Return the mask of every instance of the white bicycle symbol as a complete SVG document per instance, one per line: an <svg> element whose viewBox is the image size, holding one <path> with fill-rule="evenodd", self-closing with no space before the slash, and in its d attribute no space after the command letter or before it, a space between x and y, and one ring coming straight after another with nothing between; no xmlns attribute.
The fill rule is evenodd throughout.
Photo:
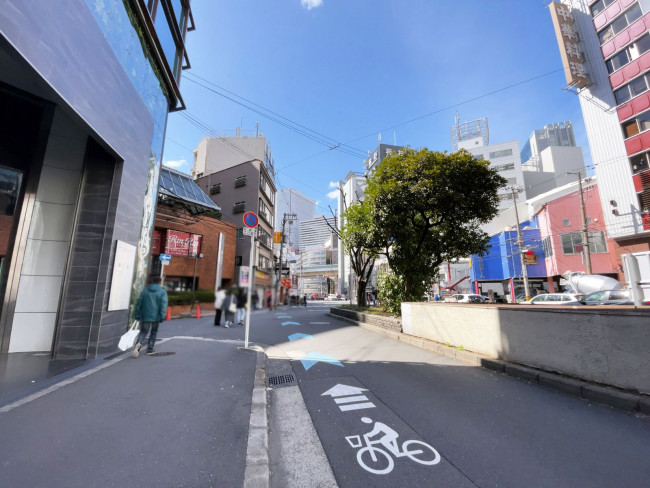
<svg viewBox="0 0 650 488"><path fill-rule="evenodd" d="M386 474L392 471L394 467L394 462L392 455L396 458L407 457L413 461L425 465L434 465L440 462L441 457L433 447L419 440L407 440L403 442L400 449L397 439L398 435L393 429L380 422L376 422L372 431L363 435L347 436L346 439L352 448L361 448L357 453L357 460L361 467L374 474ZM384 435L380 438L373 441L368 438L380 434ZM365 416L362 420L365 424L373 421ZM375 446L380 443L385 449ZM365 441L366 446L362 447Z"/></svg>

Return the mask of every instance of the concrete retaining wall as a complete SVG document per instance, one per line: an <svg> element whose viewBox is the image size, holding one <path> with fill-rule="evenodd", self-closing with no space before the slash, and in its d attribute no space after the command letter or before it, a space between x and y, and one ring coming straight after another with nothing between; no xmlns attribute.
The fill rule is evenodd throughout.
<svg viewBox="0 0 650 488"><path fill-rule="evenodd" d="M353 320L357 322L367 324L397 333L401 332L401 322L398 318L394 318L362 313L351 310L334 308L330 308L330 313L336 315Z"/></svg>
<svg viewBox="0 0 650 488"><path fill-rule="evenodd" d="M402 325L403 333L458 347L462 345L464 349L496 358L603 384L650 394L650 310L627 308L590 309L573 307L557 308L526 306L432 303L402 303Z"/></svg>

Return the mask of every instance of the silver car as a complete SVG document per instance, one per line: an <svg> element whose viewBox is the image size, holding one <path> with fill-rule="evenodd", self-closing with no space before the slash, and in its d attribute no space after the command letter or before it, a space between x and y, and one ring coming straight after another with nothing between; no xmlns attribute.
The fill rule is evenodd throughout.
<svg viewBox="0 0 650 488"><path fill-rule="evenodd" d="M568 293L549 293L545 294L541 294L534 297L529 301L521 303L525 305L549 305L553 306L566 305L583 305L579 300L585 295Z"/></svg>

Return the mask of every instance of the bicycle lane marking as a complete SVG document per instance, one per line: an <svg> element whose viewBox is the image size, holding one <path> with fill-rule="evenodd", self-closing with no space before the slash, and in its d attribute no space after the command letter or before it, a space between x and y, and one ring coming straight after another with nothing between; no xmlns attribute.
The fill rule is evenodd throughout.
<svg viewBox="0 0 650 488"><path fill-rule="evenodd" d="M465 487L476 487L469 479L444 458L444 446L437 445L435 439L423 439L394 412L383 403L354 376L309 380L304 378L299 384L304 400L338 483L346 487L444 486ZM376 435L363 437L372 432Z"/></svg>

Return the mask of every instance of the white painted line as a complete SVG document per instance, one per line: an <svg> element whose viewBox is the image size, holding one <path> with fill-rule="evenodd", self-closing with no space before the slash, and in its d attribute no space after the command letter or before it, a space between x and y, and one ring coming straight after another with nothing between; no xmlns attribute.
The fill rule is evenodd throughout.
<svg viewBox="0 0 650 488"><path fill-rule="evenodd" d="M327 325L331 323L329 322L309 322L310 324L319 325Z"/></svg>
<svg viewBox="0 0 650 488"><path fill-rule="evenodd" d="M357 395L359 396L355 396L340 398L335 398L335 402L338 404L348 403L362 401L367 401L368 399L366 396L362 395Z"/></svg>
<svg viewBox="0 0 650 488"><path fill-rule="evenodd" d="M375 408L375 404L369 402L367 403L355 404L339 406L340 410L345 411L361 409L370 408Z"/></svg>

